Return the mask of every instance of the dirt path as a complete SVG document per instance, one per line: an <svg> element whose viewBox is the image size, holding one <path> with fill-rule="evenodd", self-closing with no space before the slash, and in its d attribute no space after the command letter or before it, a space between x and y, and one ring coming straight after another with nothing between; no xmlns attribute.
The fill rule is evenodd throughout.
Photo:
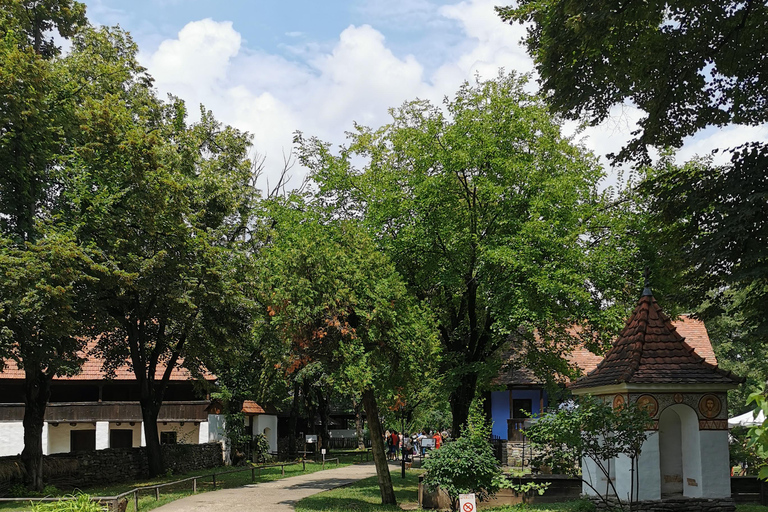
<svg viewBox="0 0 768 512"><path fill-rule="evenodd" d="M159 512L176 512L195 511L220 512L255 511L276 512L293 511L295 503L308 496L348 484L376 475L374 464L370 462L306 474L263 483L252 484L242 487L202 493L183 498L155 509Z"/></svg>

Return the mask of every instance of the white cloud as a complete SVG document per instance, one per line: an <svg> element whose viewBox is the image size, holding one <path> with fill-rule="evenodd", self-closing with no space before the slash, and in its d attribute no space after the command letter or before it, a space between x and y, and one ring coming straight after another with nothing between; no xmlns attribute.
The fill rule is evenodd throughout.
<svg viewBox="0 0 768 512"><path fill-rule="evenodd" d="M188 23L175 38L163 40L155 52L140 57L155 78L159 91L175 93L187 101L192 113L200 102L213 111L219 120L253 133L255 150L267 156L267 171L273 181L283 164L283 155L291 152L293 133L300 130L335 144L344 143L344 133L356 122L376 127L389 121L387 110L417 97L440 103L443 97L453 95L462 81L473 81L477 73L484 79L496 77L499 68L521 72L533 72L532 62L520 44L526 27L501 23L493 8L499 0L468 0L439 8L425 0L414 3L399 1L399 16L411 16L461 28L439 38L439 30L433 43L438 48L443 42L450 51L441 55L440 66L427 65L428 56L397 53L381 32L370 25L350 26L343 30L335 41L307 41L297 46L285 47L287 57L248 48L230 22L219 22L208 19ZM614 107L608 122L579 133L577 139L599 156L618 151L628 139L642 113L632 106ZM744 129L722 130L688 143L681 154L687 155L740 141L767 137L764 127L755 132ZM572 122L564 128L565 133L574 133L577 127ZM298 33L290 36L306 38ZM304 171L293 169L300 176Z"/></svg>
<svg viewBox="0 0 768 512"><path fill-rule="evenodd" d="M241 36L233 28L231 22L216 22L210 19L206 19L188 24L178 33L177 39L163 41L146 64L158 82L167 85L178 85L184 88L212 88L218 81L224 81L231 59L238 54L241 43Z"/></svg>

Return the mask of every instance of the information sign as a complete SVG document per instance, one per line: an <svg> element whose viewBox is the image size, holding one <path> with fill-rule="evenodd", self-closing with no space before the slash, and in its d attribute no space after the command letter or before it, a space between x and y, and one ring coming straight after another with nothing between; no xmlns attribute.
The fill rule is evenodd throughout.
<svg viewBox="0 0 768 512"><path fill-rule="evenodd" d="M317 435L306 435L305 440L306 443L308 444L312 444L317 443Z"/></svg>

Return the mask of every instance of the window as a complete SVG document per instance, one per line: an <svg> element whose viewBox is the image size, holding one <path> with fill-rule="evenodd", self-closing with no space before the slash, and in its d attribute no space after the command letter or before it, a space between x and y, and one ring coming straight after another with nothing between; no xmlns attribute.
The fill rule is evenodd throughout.
<svg viewBox="0 0 768 512"><path fill-rule="evenodd" d="M177 444L177 431L164 431L160 433L160 440L161 444Z"/></svg>
<svg viewBox="0 0 768 512"><path fill-rule="evenodd" d="M512 418L519 419L523 419L528 417L532 412L532 399L513 399L512 409Z"/></svg>
<svg viewBox="0 0 768 512"><path fill-rule="evenodd" d="M94 451L96 448L96 429L92 430L72 430L70 433L70 452L85 451Z"/></svg>
<svg viewBox="0 0 768 512"><path fill-rule="evenodd" d="M110 432L110 448L131 448L133 443L133 434L132 430L124 429L111 429Z"/></svg>

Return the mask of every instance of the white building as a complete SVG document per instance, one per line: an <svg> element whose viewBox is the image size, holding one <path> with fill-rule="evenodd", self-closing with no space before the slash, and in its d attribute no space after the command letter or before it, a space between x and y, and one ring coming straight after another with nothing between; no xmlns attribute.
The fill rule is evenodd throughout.
<svg viewBox="0 0 768 512"><path fill-rule="evenodd" d="M646 287L635 310L614 345L597 368L570 386L575 395L589 394L609 400L616 407L633 402L643 405L654 421L637 462L637 475L632 475L629 458L621 457L609 462L612 480L621 499L630 499L630 489L634 489L634 499L641 501L675 501L675 510L699 510L701 499L722 501L720 510L732 510L728 439L727 404L727 390L735 388L744 380L708 362L695 351L678 332L656 302L649 287ZM607 480L592 461L583 460L583 478L596 488L604 490L609 486ZM594 496L596 492L584 483L583 493Z"/></svg>
<svg viewBox="0 0 768 512"><path fill-rule="evenodd" d="M43 450L45 455L85 450L146 446L135 376L126 366L119 368L112 379L107 379L102 369L102 359L90 355L77 376L54 378L51 384L51 395L46 411L43 429ZM190 444L221 442L226 450L224 416L217 410L210 410L211 400L194 385L193 376L184 368L175 368L172 373L158 417L158 433L160 442L166 444ZM6 366L0 373L0 456L19 455L23 449L24 373L11 361L6 361ZM277 417L264 414L260 414L254 428L269 432L270 447L277 451ZM84 353L90 354L96 342L90 342ZM158 364L157 373L159 379L166 367ZM203 377L210 382L216 379L214 375L207 373Z"/></svg>

